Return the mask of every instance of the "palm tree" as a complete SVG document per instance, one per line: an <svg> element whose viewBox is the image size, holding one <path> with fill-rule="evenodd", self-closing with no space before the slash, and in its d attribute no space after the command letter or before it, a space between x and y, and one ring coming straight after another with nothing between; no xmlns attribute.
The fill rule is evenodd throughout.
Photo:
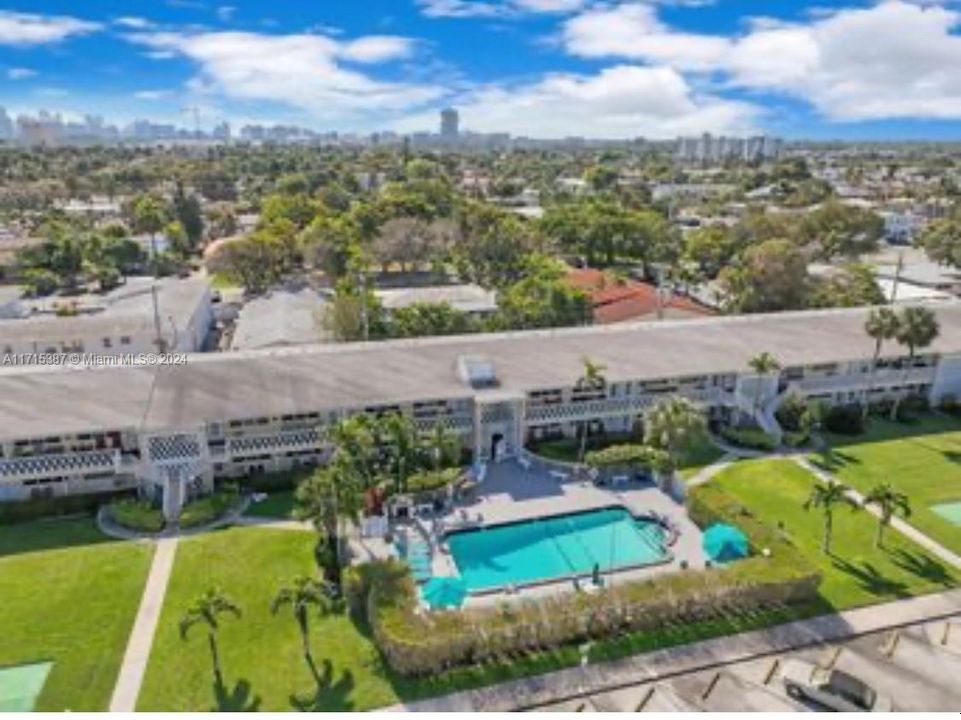
<svg viewBox="0 0 961 720"><path fill-rule="evenodd" d="M437 471L457 463L461 447L461 440L459 436L438 421L423 441L422 448L430 458L434 470Z"/></svg>
<svg viewBox="0 0 961 720"><path fill-rule="evenodd" d="M312 607L316 608L320 616L325 615L330 609L329 598L321 582L309 576L298 576L291 585L281 587L272 601L270 607L271 613L275 615L286 606L290 607L300 632L304 657L312 672L316 673L315 666L310 647L309 638L309 612Z"/></svg>
<svg viewBox="0 0 961 720"><path fill-rule="evenodd" d="M872 359L869 384L865 391L862 409L862 418L866 421L869 410L870 396L873 389L880 356L884 341L895 339L899 328L899 319L895 311L887 307L881 307L872 310L865 324L865 331L875 342L875 347Z"/></svg>
<svg viewBox="0 0 961 720"><path fill-rule="evenodd" d="M353 463L342 452L337 452L328 466L318 469L315 473L300 484L295 492L296 505L294 511L294 518L311 521L320 536L321 541L327 544L336 543L336 560L339 566L341 559L339 523L343 517L356 525L363 506L363 497L364 487Z"/></svg>
<svg viewBox="0 0 961 720"><path fill-rule="evenodd" d="M671 473L676 468L682 452L705 431L706 423L704 412L688 399L678 396L662 399L644 414L644 443L666 454L666 470Z"/></svg>
<svg viewBox="0 0 961 720"><path fill-rule="evenodd" d="M900 513L905 518L910 516L911 510L909 498L904 494L897 491L888 483L881 482L874 486L866 496L864 500L864 506L877 505L880 514L875 541L875 547L882 547L884 530L890 523L896 513Z"/></svg>
<svg viewBox="0 0 961 720"><path fill-rule="evenodd" d="M602 391L606 388L607 382L604 372L606 368L602 365L593 361L586 357L582 359L583 367L583 373L575 383L575 391L591 391L591 394ZM580 422L580 447L578 455L578 462L583 464L586 449L589 421Z"/></svg>
<svg viewBox="0 0 961 720"><path fill-rule="evenodd" d="M831 554L831 544L833 529L833 514L835 506L841 504L847 504L856 510L859 506L848 494L850 489L846 485L832 480L823 482L817 481L812 487L811 493L804 505L805 511L814 508L821 508L823 513L824 531L822 546L822 551L826 554Z"/></svg>
<svg viewBox="0 0 961 720"><path fill-rule="evenodd" d="M932 344L939 334L940 329L936 314L929 308L918 306L904 308L901 312L898 322L898 327L895 337L899 344L907 346L909 351L909 369L912 365L917 350L925 348ZM892 406L891 419L896 420L900 399L896 397Z"/></svg>
<svg viewBox="0 0 961 720"><path fill-rule="evenodd" d="M152 195L142 195L135 200L132 209L134 227L140 232L148 233L151 241L151 260L155 259L157 254L156 243L156 236L164 227L166 219L166 211L161 201Z"/></svg>
<svg viewBox="0 0 961 720"><path fill-rule="evenodd" d="M238 618L242 615L240 608L221 591L217 588L211 588L195 600L182 616L179 625L179 632L182 640L186 640L190 630L194 625L206 625L215 678L218 685L223 685L222 674L217 643L217 635L220 625L219 617L223 615L232 615Z"/></svg>
<svg viewBox="0 0 961 720"><path fill-rule="evenodd" d="M753 404L753 409L756 416L760 406L761 386L760 379L781 370L781 365L777 358L769 352L765 351L754 356L749 360L748 364L750 368L759 378L755 384L755 388Z"/></svg>

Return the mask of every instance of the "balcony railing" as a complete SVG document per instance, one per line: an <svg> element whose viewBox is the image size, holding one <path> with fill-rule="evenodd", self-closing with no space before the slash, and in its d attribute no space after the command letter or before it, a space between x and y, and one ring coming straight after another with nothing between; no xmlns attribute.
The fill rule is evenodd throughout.
<svg viewBox="0 0 961 720"><path fill-rule="evenodd" d="M907 385L928 384L933 383L936 373L936 367L924 367L901 370L893 369L882 370L873 375L866 373L807 378L793 383L800 391L809 394L831 392L840 392L862 390L871 387L878 389Z"/></svg>
<svg viewBox="0 0 961 720"><path fill-rule="evenodd" d="M117 471L122 463L119 450L103 450L101 451L90 451L67 454L41 455L0 460L0 480L15 480L38 479L68 475L80 475L88 473Z"/></svg>
<svg viewBox="0 0 961 720"><path fill-rule="evenodd" d="M277 452L286 452L302 450L320 449L320 437L318 431L314 429L260 436L250 436L228 439L226 444L225 455L233 458Z"/></svg>
<svg viewBox="0 0 961 720"><path fill-rule="evenodd" d="M666 396L661 394L619 398L611 398L581 402L572 402L528 407L525 419L528 426L607 419L641 414L647 408ZM724 393L716 389L683 391L676 394L699 404L710 405L722 402Z"/></svg>

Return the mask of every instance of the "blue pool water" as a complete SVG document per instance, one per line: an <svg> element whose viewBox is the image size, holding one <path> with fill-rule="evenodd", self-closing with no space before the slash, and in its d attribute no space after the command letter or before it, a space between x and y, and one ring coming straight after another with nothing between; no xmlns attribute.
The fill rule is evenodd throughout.
<svg viewBox="0 0 961 720"><path fill-rule="evenodd" d="M457 532L447 536L450 553L469 590L483 590L511 584L523 584L552 578L591 573L596 563L603 570L658 562L669 555L664 546L664 528L654 521L637 519L624 508L607 508L599 510L514 523L487 528Z"/></svg>

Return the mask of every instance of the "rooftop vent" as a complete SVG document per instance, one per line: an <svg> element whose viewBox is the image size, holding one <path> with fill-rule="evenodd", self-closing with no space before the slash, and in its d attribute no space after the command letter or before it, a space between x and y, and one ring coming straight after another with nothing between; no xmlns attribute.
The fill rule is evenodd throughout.
<svg viewBox="0 0 961 720"><path fill-rule="evenodd" d="M498 386L498 380L493 363L485 357L469 356L460 356L457 361L457 373L461 381L475 389L489 388Z"/></svg>

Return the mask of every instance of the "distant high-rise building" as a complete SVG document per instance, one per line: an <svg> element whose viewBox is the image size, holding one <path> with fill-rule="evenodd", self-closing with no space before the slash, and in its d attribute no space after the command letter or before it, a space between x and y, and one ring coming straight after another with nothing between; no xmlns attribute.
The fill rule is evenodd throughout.
<svg viewBox="0 0 961 720"><path fill-rule="evenodd" d="M455 109L449 108L441 111L441 121L440 134L442 138L450 140L456 139L459 135L459 114Z"/></svg>
<svg viewBox="0 0 961 720"><path fill-rule="evenodd" d="M783 150L783 141L779 138L768 136L757 136L746 138L741 138L722 136L713 136L709 132L697 137L679 137L676 146L676 156L679 160L703 163L716 163L731 159L741 159L746 161L777 160Z"/></svg>
<svg viewBox="0 0 961 720"><path fill-rule="evenodd" d="M14 133L14 125L13 121L8 114L5 108L0 105L0 141L13 139Z"/></svg>

